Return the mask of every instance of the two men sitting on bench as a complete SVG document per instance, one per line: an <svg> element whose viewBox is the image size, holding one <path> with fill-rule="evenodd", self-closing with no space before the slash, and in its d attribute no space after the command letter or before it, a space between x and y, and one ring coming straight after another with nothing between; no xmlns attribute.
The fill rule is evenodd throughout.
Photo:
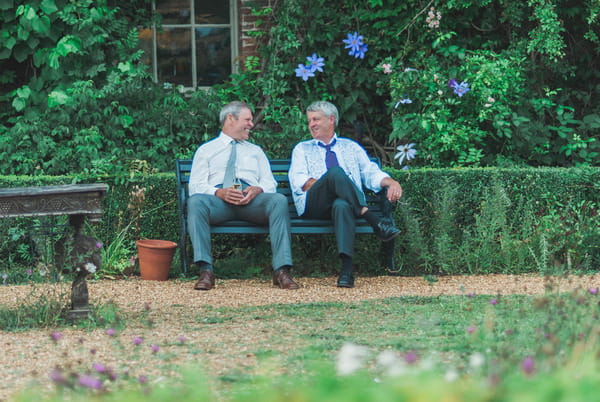
<svg viewBox="0 0 600 402"><path fill-rule="evenodd" d="M200 275L194 289L207 290L214 288L214 276L210 243L210 225L238 219L269 226L273 256L273 284L284 289L298 289L289 271L292 267L290 221L286 197L276 192L276 182L271 172L268 160L261 148L248 142L249 132L253 126L251 109L246 103L233 102L223 107L220 113L222 130L218 137L201 145L195 152L189 182L188 223L194 254L194 260L200 269ZM387 198L391 202L398 200L403 193L400 185L370 160L366 152L357 142L336 136L335 129L338 119L337 109L330 102L315 102L306 110L313 139L299 143L293 150L289 177L298 216L319 219L333 219L342 267L337 286L350 288L354 286L352 258L354 245L355 219L362 216L385 242L395 238L401 231L368 211L364 194L361 189L362 184L376 192L388 186Z"/></svg>

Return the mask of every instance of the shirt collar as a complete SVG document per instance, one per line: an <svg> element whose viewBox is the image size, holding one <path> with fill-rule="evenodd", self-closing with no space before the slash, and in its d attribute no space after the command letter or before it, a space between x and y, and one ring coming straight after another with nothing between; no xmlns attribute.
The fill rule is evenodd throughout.
<svg viewBox="0 0 600 402"><path fill-rule="evenodd" d="M338 138L336 133L334 133L334 135L329 143L329 144L325 144L324 142L319 140L313 139L313 142L315 145L319 145L319 143L326 145L328 145L332 143L334 141Z"/></svg>
<svg viewBox="0 0 600 402"><path fill-rule="evenodd" d="M220 140L222 141L224 145L228 145L232 142L236 140L233 138L221 131L219 135ZM241 140L238 140L238 143L242 143L245 141Z"/></svg>

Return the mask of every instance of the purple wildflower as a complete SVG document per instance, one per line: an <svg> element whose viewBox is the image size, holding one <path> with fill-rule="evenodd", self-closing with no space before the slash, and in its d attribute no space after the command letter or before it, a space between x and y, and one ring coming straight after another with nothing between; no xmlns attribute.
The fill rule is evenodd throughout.
<svg viewBox="0 0 600 402"><path fill-rule="evenodd" d="M596 288L592 288L588 289L588 292L593 295L597 295L598 293L598 289L599 291L598 287L594 287Z"/></svg>
<svg viewBox="0 0 600 402"><path fill-rule="evenodd" d="M93 376L89 375L80 375L78 378L78 383L82 386L86 388L94 389L98 390L102 388L102 381L99 379Z"/></svg>
<svg viewBox="0 0 600 402"><path fill-rule="evenodd" d="M184 336L182 335L178 337L178 341L181 343L185 343L187 340L188 339Z"/></svg>
<svg viewBox="0 0 600 402"><path fill-rule="evenodd" d="M69 385L68 379L65 377L61 369L57 368L54 368L50 373L49 378L55 383L62 386Z"/></svg>
<svg viewBox="0 0 600 402"><path fill-rule="evenodd" d="M404 355L404 359L407 363L412 364L416 362L418 358L417 354L413 351L409 351Z"/></svg>
<svg viewBox="0 0 600 402"><path fill-rule="evenodd" d="M448 87L453 88L454 88L458 85L457 81L453 78L448 81Z"/></svg>
<svg viewBox="0 0 600 402"><path fill-rule="evenodd" d="M50 334L51 339L55 342L57 342L63 337L62 333L55 331Z"/></svg>
<svg viewBox="0 0 600 402"><path fill-rule="evenodd" d="M295 71L297 77L301 77L304 81L307 81L309 77L314 77L315 75L314 70L313 72L312 66L302 64L298 64L298 68Z"/></svg>
<svg viewBox="0 0 600 402"><path fill-rule="evenodd" d="M148 377L143 375L141 375L138 377L138 381L142 384L144 384L148 382Z"/></svg>
<svg viewBox="0 0 600 402"><path fill-rule="evenodd" d="M92 366L94 370L98 373L104 373L108 370L107 369L102 363L94 363Z"/></svg>
<svg viewBox="0 0 600 402"><path fill-rule="evenodd" d="M532 375L535 371L535 362L532 356L526 356L523 360L521 364L521 367L523 371L526 375Z"/></svg>
<svg viewBox="0 0 600 402"><path fill-rule="evenodd" d="M151 347L151 349L153 353L157 353L159 349L159 346L155 344L152 344Z"/></svg>
<svg viewBox="0 0 600 402"><path fill-rule="evenodd" d="M95 246L98 248L102 248L103 244L101 242L97 242Z"/></svg>
<svg viewBox="0 0 600 402"><path fill-rule="evenodd" d="M138 336L136 337L134 337L132 341L136 346L140 345L143 341L143 338Z"/></svg>
<svg viewBox="0 0 600 402"><path fill-rule="evenodd" d="M489 302L490 303L488 304L495 305L499 302L498 301L497 299L491 299Z"/></svg>
<svg viewBox="0 0 600 402"><path fill-rule="evenodd" d="M466 330L467 333L471 333L475 332L476 328L476 326L469 326Z"/></svg>
<svg viewBox="0 0 600 402"><path fill-rule="evenodd" d="M111 328L109 328L105 331L108 336L115 336L116 332L115 329Z"/></svg>

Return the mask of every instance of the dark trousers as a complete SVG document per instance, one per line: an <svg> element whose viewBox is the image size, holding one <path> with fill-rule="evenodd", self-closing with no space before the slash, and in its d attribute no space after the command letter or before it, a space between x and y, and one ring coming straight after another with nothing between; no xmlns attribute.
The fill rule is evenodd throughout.
<svg viewBox="0 0 600 402"><path fill-rule="evenodd" d="M307 193L307 199L305 211L302 217L313 219L332 219L334 224L338 253L353 257L356 222L356 218L360 216L360 212L366 205L365 197L362 192L346 174L341 167L333 167L313 185Z"/></svg>

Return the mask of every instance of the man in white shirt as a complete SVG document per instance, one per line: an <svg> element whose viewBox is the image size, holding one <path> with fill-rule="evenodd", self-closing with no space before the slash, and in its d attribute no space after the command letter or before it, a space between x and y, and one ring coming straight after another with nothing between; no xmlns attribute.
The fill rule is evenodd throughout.
<svg viewBox="0 0 600 402"><path fill-rule="evenodd" d="M200 275L194 289L201 290L209 290L214 287L215 281L210 241L210 225L238 219L269 226L272 251L273 283L283 289L297 289L298 285L292 279L289 272L292 266L290 221L287 200L285 196L276 192L276 182L271 171L268 159L260 147L247 141L253 125L252 111L248 105L242 102L232 102L222 107L219 118L223 128L219 136L201 145L195 152L189 182L188 225L194 253L194 261L200 268ZM228 181L226 172L229 164L234 165L236 185L224 186L224 181Z"/></svg>
<svg viewBox="0 0 600 402"><path fill-rule="evenodd" d="M353 257L356 220L359 216L368 222L383 241L390 241L401 233L392 223L384 221L368 210L362 185L377 193L387 186L387 197L390 202L396 202L402 195L402 189L399 183L393 179L370 160L368 154L361 145L351 139L338 137L335 132L339 116L337 109L331 102L315 102L307 108L308 126L313 139L300 142L293 148L289 177L294 202L299 216L311 219L332 219L334 223L338 250L341 260L341 271L337 283L338 287L353 288L354 282L352 256Z"/></svg>

